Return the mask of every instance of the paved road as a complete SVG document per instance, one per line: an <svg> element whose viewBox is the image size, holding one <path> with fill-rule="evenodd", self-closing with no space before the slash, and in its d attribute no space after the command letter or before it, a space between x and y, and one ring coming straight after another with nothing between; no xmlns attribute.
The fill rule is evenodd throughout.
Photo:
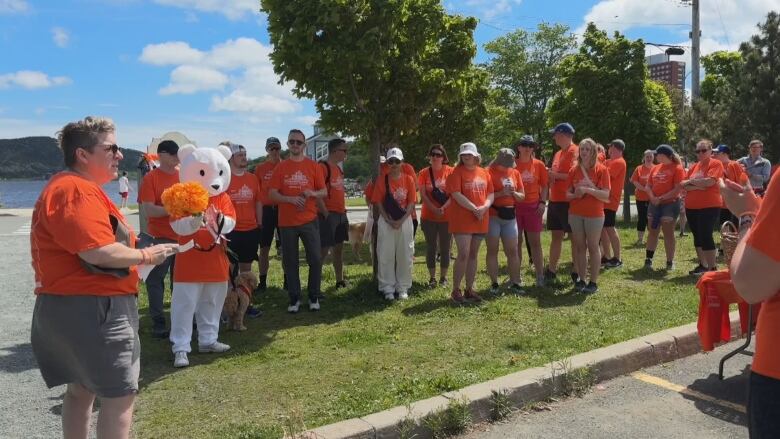
<svg viewBox="0 0 780 439"><path fill-rule="evenodd" d="M752 356L738 355L726 362L725 381L719 381L717 375L718 361L725 353L743 342L739 341L721 347L708 354L700 354L668 364L652 367L631 376L625 376L601 384L585 397L566 400L550 406L551 410L518 414L506 423L484 427L465 436L469 439L541 438L550 439L642 438L675 438L718 439L747 437L746 418L744 411L747 395L747 372Z"/></svg>

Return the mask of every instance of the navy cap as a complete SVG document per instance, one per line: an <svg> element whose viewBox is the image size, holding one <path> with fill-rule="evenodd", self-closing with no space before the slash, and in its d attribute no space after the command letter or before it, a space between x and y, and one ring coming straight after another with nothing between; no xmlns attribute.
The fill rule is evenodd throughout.
<svg viewBox="0 0 780 439"><path fill-rule="evenodd" d="M566 122L562 123L560 123L553 128L550 132L551 134L560 133L568 134L573 135L575 132L574 128L570 123Z"/></svg>
<svg viewBox="0 0 780 439"><path fill-rule="evenodd" d="M670 145L665 144L661 144L656 148L655 153L658 154L665 155L671 158L674 154L674 150L673 149Z"/></svg>
<svg viewBox="0 0 780 439"><path fill-rule="evenodd" d="M274 144L281 146L281 144L278 138L274 137L268 137L266 141L266 148Z"/></svg>
<svg viewBox="0 0 780 439"><path fill-rule="evenodd" d="M527 145L531 145L536 146L537 144L532 135L524 135L514 144L518 146Z"/></svg>
<svg viewBox="0 0 780 439"><path fill-rule="evenodd" d="M714 147L712 153L720 153L731 154L731 150L729 146L724 144L720 144L715 149Z"/></svg>
<svg viewBox="0 0 780 439"><path fill-rule="evenodd" d="M171 140L164 140L158 144L157 149L158 154L163 152L171 155L175 155L178 153L179 147L177 143Z"/></svg>

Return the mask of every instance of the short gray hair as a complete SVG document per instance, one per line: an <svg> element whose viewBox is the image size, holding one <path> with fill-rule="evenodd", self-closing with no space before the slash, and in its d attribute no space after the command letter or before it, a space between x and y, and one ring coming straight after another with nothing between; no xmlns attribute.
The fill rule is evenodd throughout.
<svg viewBox="0 0 780 439"><path fill-rule="evenodd" d="M94 116L87 116L82 120L68 123L57 133L59 146L63 152L64 160L66 167L72 167L76 162L76 150L81 148L92 152L93 148L99 141L100 135L107 133L112 133L116 131L115 125L112 119L104 117Z"/></svg>

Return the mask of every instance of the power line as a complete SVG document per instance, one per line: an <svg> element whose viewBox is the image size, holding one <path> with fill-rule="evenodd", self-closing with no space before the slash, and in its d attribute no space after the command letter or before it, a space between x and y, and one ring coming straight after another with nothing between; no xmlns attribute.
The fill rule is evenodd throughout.
<svg viewBox="0 0 780 439"><path fill-rule="evenodd" d="M723 19L720 8L719 1L715 0L717 1L713 1L712 6L716 11L719 17L720 22L728 45L730 47L731 45L727 29L726 28Z"/></svg>

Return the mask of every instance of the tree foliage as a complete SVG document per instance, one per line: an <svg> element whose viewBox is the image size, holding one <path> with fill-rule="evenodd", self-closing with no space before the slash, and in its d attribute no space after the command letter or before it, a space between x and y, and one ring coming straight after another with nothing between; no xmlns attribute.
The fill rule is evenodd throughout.
<svg viewBox="0 0 780 439"><path fill-rule="evenodd" d="M565 95L554 100L550 105L549 118L551 123L567 121L574 125L579 137L591 137L604 144L615 138L621 138L627 143L626 159L629 164L640 162L643 149L674 141L676 130L671 100L663 87L648 78L643 40L630 40L616 31L612 39L606 33L590 22L578 52L566 58L559 67L565 88Z"/></svg>
<svg viewBox="0 0 780 439"><path fill-rule="evenodd" d="M464 94L476 49L473 37L476 19L446 14L439 0L261 0L261 7L268 15L268 28L273 49L270 56L276 73L280 75L282 81L293 81L295 94L300 97L314 99L324 129L366 138L372 149L372 157L377 167L380 146L400 141L403 134L413 132L436 105Z"/></svg>

